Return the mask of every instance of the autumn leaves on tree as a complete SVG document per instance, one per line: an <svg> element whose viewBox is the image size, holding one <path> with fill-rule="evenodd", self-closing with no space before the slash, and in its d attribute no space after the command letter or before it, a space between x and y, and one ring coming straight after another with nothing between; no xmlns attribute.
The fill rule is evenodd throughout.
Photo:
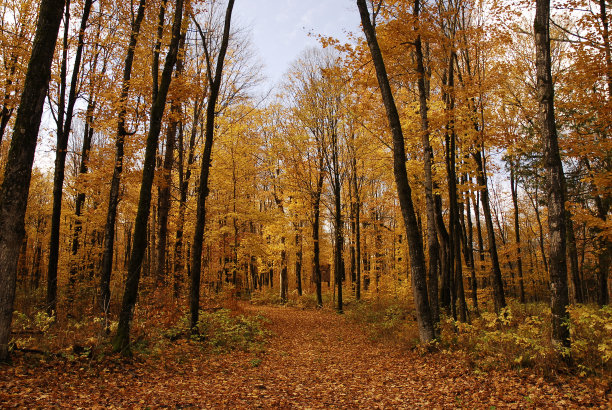
<svg viewBox="0 0 612 410"><path fill-rule="evenodd" d="M260 97L260 68L253 55L248 32L233 24L234 1L168 0L113 2L106 0L43 1L34 20L31 2L0 2L2 14L0 161L3 176L0 203L0 360L8 359L13 311L34 301L59 321L84 314L99 315L116 351L130 354L130 331L141 297L179 305L188 311L191 333L198 333L203 294L230 293L233 297L256 298L273 295L281 304L311 296L316 307L333 306L339 313L355 301L390 294L413 302L420 341L428 343L439 337L444 317L466 323L490 309L503 318L508 303L550 300L554 343L568 348L567 307L572 303L609 304L611 163L609 139L612 74L607 3L563 2L551 12L549 0L537 0L534 25L517 9L532 10L531 3L509 8L498 2L394 0L357 1L363 34L351 34L351 44L320 36L321 47L303 51L268 98ZM48 141L52 133L54 169L34 157L38 139ZM33 37L31 51L17 46Z"/></svg>

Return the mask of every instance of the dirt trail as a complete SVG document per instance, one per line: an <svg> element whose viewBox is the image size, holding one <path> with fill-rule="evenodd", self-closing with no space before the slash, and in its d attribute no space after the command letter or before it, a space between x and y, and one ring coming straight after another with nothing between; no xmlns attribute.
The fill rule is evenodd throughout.
<svg viewBox="0 0 612 410"><path fill-rule="evenodd" d="M590 385L574 379L552 383L533 375L497 372L478 375L448 354L439 353L422 356L415 352L399 351L388 345L371 342L360 328L347 322L345 318L329 311L300 310L291 308L241 305L247 312L264 314L270 321L269 328L273 334L266 345L265 352L259 354L239 352L217 355L204 352L185 341L160 358L131 363L119 361L36 364L0 368L0 407L137 408L467 408L572 408L585 406L606 408L609 404L603 385Z"/></svg>

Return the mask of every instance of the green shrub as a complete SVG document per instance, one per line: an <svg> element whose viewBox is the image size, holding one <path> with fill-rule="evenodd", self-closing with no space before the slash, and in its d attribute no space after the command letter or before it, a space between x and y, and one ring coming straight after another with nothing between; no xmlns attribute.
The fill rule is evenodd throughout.
<svg viewBox="0 0 612 410"><path fill-rule="evenodd" d="M227 309L222 309L212 312L200 311L200 318L197 325L197 333L191 335L192 340L204 343L211 347L216 352L227 352L232 350L257 351L262 350L268 333L264 328L267 319L260 315L255 316L233 315L231 311ZM177 325L167 331L164 335L169 339L174 340L182 335L190 334L189 323L188 317L184 316Z"/></svg>

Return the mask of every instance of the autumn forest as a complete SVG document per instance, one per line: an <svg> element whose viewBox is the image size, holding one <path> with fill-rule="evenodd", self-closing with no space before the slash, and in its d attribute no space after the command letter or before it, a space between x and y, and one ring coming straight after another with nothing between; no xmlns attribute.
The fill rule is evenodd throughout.
<svg viewBox="0 0 612 410"><path fill-rule="evenodd" d="M274 86L267 83L250 31L234 14L245 0L0 0L0 406L46 407L367 408L608 406L612 392L612 315L609 272L612 259L612 142L612 62L608 0L360 0L343 2L360 16L345 40L311 32L319 46L303 49Z"/></svg>

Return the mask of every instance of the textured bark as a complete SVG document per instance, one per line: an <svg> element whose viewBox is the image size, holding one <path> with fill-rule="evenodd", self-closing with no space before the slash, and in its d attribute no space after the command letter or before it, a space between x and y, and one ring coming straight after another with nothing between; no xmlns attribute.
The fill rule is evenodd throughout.
<svg viewBox="0 0 612 410"><path fill-rule="evenodd" d="M115 233L115 224L119 199L119 191L123 166L125 138L128 134L126 127L127 101L129 93L133 62L140 29L144 16L146 0L140 0L135 20L132 22L130 39L124 65L123 78L119 102L120 104L118 116L117 134L115 144L116 149L113 174L110 186L109 201L104 233L102 265L100 280L100 307L102 312L107 314L110 304L110 285ZM132 246L130 241L127 246Z"/></svg>
<svg viewBox="0 0 612 410"><path fill-rule="evenodd" d="M183 10L183 0L176 0L172 32L172 38L162 73L158 94L151 108L149 132L147 138L141 187L137 213L134 226L134 241L130 258L118 326L116 335L113 340L113 351L120 351L125 355L130 354L130 345L129 338L130 326L136 301L141 271L141 266L147 245L147 222L150 214L151 192L155 170L156 153L167 96L171 81L174 67L177 60L180 39Z"/></svg>
<svg viewBox="0 0 612 410"><path fill-rule="evenodd" d="M15 293L18 253L25 234L24 221L27 204L32 168L38 133L44 103L47 93L51 70L51 65L64 6L64 0L42 0L40 4L39 15L32 51L25 78L23 91L18 109L9 152L6 162L3 181L0 193L0 361L8 360L8 346Z"/></svg>
<svg viewBox="0 0 612 410"><path fill-rule="evenodd" d="M536 0L536 10L534 25L536 55L538 118L540 135L545 149L545 164L547 172L548 192L549 258L549 266L551 297L552 325L552 337L553 343L565 347L570 345L568 321L569 315L566 309L569 303L567 280L566 243L565 179L559 150L554 109L554 91L551 70L549 21L550 15L550 0Z"/></svg>
<svg viewBox="0 0 612 410"><path fill-rule="evenodd" d="M209 69L210 93L208 99L206 115L205 141L200 172L200 183L198 194L195 229L192 248L191 263L190 306L190 326L192 330L196 331L199 315L199 305L202 249L204 238L204 230L206 211L206 200L209 193L208 181L214 133L215 109L220 89L224 62L229 40L232 12L235 0L229 0L226 11L223 35L213 79ZM201 33L203 41L206 37Z"/></svg>
<svg viewBox="0 0 612 410"><path fill-rule="evenodd" d="M410 186L408 182L406 167L406 158L404 140L400 119L394 100L382 54L379 47L374 28L370 19L370 14L365 0L357 0L357 5L360 13L362 25L372 57L375 68L393 139L394 174L398 191L398 195L404 221L409 248L411 263L413 293L415 302L420 339L423 342L429 342L435 338L433 323L428 299L425 262L422 240L417 224Z"/></svg>
<svg viewBox="0 0 612 410"><path fill-rule="evenodd" d="M47 310L50 315L56 315L57 293L57 276L59 255L61 212L62 204L63 188L68 141L71 129L74 108L77 97L77 88L84 44L84 37L91 8L92 0L85 0L79 32L77 47L67 103L67 107L63 107L65 103L66 71L68 44L68 28L70 0L66 0L66 7L63 57L61 68L60 96L58 110L58 124L56 153L53 190L53 200L49 252L47 300Z"/></svg>
<svg viewBox="0 0 612 410"><path fill-rule="evenodd" d="M417 66L417 74L418 78L417 82L419 93L419 102L421 122L421 136L423 147L424 174L425 176L425 192L427 216L427 238L429 258L428 281L428 291L429 301L431 308L433 322L438 324L439 320L438 285L438 276L440 272L440 247L437 235L435 216L435 207L433 191L432 165L434 160L433 150L430 143L427 97L427 91L425 87L425 72L421 38L420 34L416 36L415 44L415 54ZM414 13L418 24L420 4L419 0L415 0L414 5Z"/></svg>

